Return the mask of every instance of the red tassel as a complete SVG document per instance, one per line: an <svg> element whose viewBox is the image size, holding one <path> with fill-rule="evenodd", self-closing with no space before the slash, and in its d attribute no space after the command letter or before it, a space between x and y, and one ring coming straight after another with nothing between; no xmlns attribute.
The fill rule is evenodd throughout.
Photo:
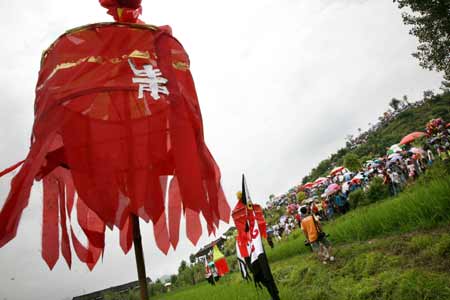
<svg viewBox="0 0 450 300"><path fill-rule="evenodd" d="M154 225L153 227L155 240L158 248L165 254L167 255L168 251L169 251L170 247L169 235L166 223L166 219L165 214L162 214L159 219Z"/></svg>
<svg viewBox="0 0 450 300"><path fill-rule="evenodd" d="M90 210L81 198L78 198L77 203L77 219L80 226L90 242L97 248L104 248L104 238L105 226L104 222L100 219L94 211Z"/></svg>
<svg viewBox="0 0 450 300"><path fill-rule="evenodd" d="M43 183L43 191L44 195L43 200L43 215L42 238L42 256L51 270L53 268L59 257L59 241L58 206L58 187L54 178L45 177Z"/></svg>
<svg viewBox="0 0 450 300"><path fill-rule="evenodd" d="M196 245L201 235L202 231L201 223L199 217L199 213L189 208L185 208L186 218L186 230L188 239L195 245Z"/></svg>
<svg viewBox="0 0 450 300"><path fill-rule="evenodd" d="M62 234L61 235L61 248L62 254L68 265L70 270L72 261L70 243L67 229L66 218L66 204L65 187L63 182L60 181L58 182L59 186L59 195L60 217L60 221Z"/></svg>
<svg viewBox="0 0 450 300"><path fill-rule="evenodd" d="M127 254L131 248L133 243L133 226L131 222L131 216L129 216L126 221L124 226L120 231L120 245L124 253Z"/></svg>
<svg viewBox="0 0 450 300"><path fill-rule="evenodd" d="M48 147L54 136L53 131L43 143L36 142L30 151L25 162L17 175L13 179L11 182L11 188L7 198L0 212L0 248L3 246L16 236L18 226L23 211L28 205L31 188L36 174L39 172L40 167L44 161L44 157L47 152ZM49 121L49 126L54 125L51 118Z"/></svg>
<svg viewBox="0 0 450 300"><path fill-rule="evenodd" d="M92 271L98 261L100 257L103 253L104 249L94 247L90 242L89 245L89 254L90 252L92 256L92 260L91 262L87 262L86 264L88 267L90 271Z"/></svg>
<svg viewBox="0 0 450 300"><path fill-rule="evenodd" d="M21 161L15 164L0 172L0 177L1 177L13 171L20 166L26 161L24 160Z"/></svg>
<svg viewBox="0 0 450 300"><path fill-rule="evenodd" d="M179 241L179 231L181 215L182 208L181 205L182 201L178 184L177 178L173 177L170 183L169 190L169 196L168 202L169 200L168 211L169 221L170 243L175 250Z"/></svg>

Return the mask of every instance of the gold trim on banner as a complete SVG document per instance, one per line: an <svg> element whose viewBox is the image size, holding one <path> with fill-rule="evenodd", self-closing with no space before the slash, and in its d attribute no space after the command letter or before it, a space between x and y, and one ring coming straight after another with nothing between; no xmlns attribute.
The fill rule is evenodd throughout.
<svg viewBox="0 0 450 300"><path fill-rule="evenodd" d="M181 71L185 71L189 70L189 65L186 63L181 61L177 61L172 63L173 68L174 68Z"/></svg>
<svg viewBox="0 0 450 300"><path fill-rule="evenodd" d="M87 30L92 29L110 26L123 27L127 27L147 30L154 31L158 31L159 29L157 26L146 24L127 23L119 22L105 22L101 23L88 24L71 29L67 31L56 39L43 53L41 57L41 68L48 53L53 47L62 37L83 31Z"/></svg>
<svg viewBox="0 0 450 300"><path fill-rule="evenodd" d="M148 51L143 52L138 50L134 50L130 55L129 53L129 57L136 58L150 59L150 55Z"/></svg>
<svg viewBox="0 0 450 300"><path fill-rule="evenodd" d="M56 65L50 74L43 82L43 83L36 88L37 91L43 88L44 85L61 70L72 68L77 66L85 62L92 63L102 64L106 62L109 62L113 64L116 64L129 59L127 58L132 58L151 59L151 54L147 51L134 50L130 54L119 57L108 59L103 58L105 57L97 56L90 56L78 59L77 61L60 63L61 64Z"/></svg>

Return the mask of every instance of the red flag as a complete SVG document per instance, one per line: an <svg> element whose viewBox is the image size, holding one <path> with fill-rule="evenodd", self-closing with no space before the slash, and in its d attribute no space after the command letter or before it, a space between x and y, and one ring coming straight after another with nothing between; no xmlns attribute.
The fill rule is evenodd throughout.
<svg viewBox="0 0 450 300"><path fill-rule="evenodd" d="M267 238L266 227L263 212L260 206L251 202L244 174L242 180L242 194L231 214L238 232L236 237L238 250L236 255L242 257L253 274L253 279L256 284L263 284L267 289L273 300L279 300L279 293L270 269L268 262L262 243L262 237Z"/></svg>

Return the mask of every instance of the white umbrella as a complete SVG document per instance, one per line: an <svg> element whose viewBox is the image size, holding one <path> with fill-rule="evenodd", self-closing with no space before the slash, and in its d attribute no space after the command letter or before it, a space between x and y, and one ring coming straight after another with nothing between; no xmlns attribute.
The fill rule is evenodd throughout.
<svg viewBox="0 0 450 300"><path fill-rule="evenodd" d="M402 156L398 154L393 155L391 158L390 156L389 162L394 162L398 160L401 160L402 158Z"/></svg>

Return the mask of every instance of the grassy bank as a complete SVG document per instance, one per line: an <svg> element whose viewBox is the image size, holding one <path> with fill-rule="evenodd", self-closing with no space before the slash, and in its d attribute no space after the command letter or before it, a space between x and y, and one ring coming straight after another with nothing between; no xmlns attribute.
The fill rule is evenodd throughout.
<svg viewBox="0 0 450 300"><path fill-rule="evenodd" d="M336 254L337 259L335 263L330 265L323 265L311 254L298 255L272 264L272 269L280 291L280 295L282 300L307 299L327 300L376 299L384 300L391 299L401 300L428 299L450 299L450 236L448 232L450 228L446 226L437 230L415 232L386 238L348 244L338 247ZM252 283L244 283L238 274L233 274L223 279L214 287L210 286L205 283L188 289L158 296L156 299L174 300L209 299L213 300L258 299L269 299L268 294L263 290L256 291Z"/></svg>
<svg viewBox="0 0 450 300"><path fill-rule="evenodd" d="M325 225L325 229L333 243L338 244L356 241L362 241L377 237L407 232L420 229L430 229L441 225L450 223L450 174L444 165L438 165L428 171L419 181L397 197L388 199L365 207L358 208L345 215ZM310 250L303 246L303 237L299 232L283 243L279 244L273 249L267 249L268 258L273 262L285 259Z"/></svg>
<svg viewBox="0 0 450 300"><path fill-rule="evenodd" d="M378 236L384 236L388 234L406 232L417 229L424 229L431 228L450 222L450 177L442 165L433 169L416 184L396 198L391 198L371 206L356 210L347 215L328 224L327 228L336 242L350 242L356 240L366 240Z"/></svg>
<svg viewBox="0 0 450 300"><path fill-rule="evenodd" d="M281 299L375 299L409 299L450 299L450 201L450 176L447 168L441 164L433 168L417 182L397 197L384 200L374 204L356 209L346 215L326 224L325 229L336 248L336 262L328 265L322 265L303 243L304 238L300 231L294 232L288 239L276 244L274 249L266 248L273 272L280 290ZM154 299L181 299L185 300L200 299L224 300L229 299L270 299L269 295L263 290L256 291L253 284L243 282L239 274L235 273L224 277L214 288L204 283L197 286L161 295Z"/></svg>

